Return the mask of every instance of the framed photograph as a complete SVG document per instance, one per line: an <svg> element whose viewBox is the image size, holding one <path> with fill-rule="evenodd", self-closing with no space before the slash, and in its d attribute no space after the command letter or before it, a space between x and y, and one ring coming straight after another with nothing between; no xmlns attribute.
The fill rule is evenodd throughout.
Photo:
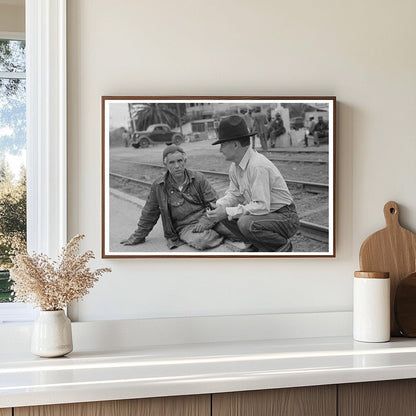
<svg viewBox="0 0 416 416"><path fill-rule="evenodd" d="M102 101L102 256L106 258L175 257L335 257L335 135L336 97L167 97L103 96Z"/></svg>

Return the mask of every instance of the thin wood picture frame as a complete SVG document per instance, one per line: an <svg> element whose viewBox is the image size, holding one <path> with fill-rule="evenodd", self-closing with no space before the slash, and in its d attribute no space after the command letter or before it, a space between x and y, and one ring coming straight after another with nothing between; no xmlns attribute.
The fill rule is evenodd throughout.
<svg viewBox="0 0 416 416"><path fill-rule="evenodd" d="M265 258L335 257L335 173L336 151L336 96L103 96L101 100L102 120L102 258L158 258L182 257ZM290 223L294 224L291 199L294 203L299 221L295 232L277 227L276 240L270 232L269 222L261 229L258 219L270 214L273 219L290 217ZM178 172L186 172L182 189L173 179L176 172L170 171L169 164L183 164ZM235 207L224 195L235 194L236 190L241 194ZM211 219L195 231L195 223L200 224L199 216ZM230 156L223 153L228 144L237 152ZM249 137L249 147L240 137ZM237 141L233 135L241 127ZM162 156L169 146L168 156ZM214 201L210 191L216 194ZM202 189L210 194L209 199Z"/></svg>

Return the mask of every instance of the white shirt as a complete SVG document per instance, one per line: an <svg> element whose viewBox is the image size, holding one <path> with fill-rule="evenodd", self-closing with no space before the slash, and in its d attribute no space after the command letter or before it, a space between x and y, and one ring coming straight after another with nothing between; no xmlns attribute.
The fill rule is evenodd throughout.
<svg viewBox="0 0 416 416"><path fill-rule="evenodd" d="M238 218L243 215L264 215L277 210L294 202L286 183L277 167L268 159L264 156L258 153L249 147L239 164L232 163L229 170L230 184L225 196L218 200L216 204L226 207L226 211L229 218Z"/></svg>

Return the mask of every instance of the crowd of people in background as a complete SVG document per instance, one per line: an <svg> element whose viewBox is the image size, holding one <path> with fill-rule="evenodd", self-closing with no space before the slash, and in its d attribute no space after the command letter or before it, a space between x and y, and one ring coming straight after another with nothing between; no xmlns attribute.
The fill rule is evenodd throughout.
<svg viewBox="0 0 416 416"><path fill-rule="evenodd" d="M278 141L287 131L281 115L277 110L273 115L271 109L265 112L259 106L253 109L243 108L239 109L239 116L242 117L246 124L250 133L254 133L251 140L252 149L255 149L256 137L260 142L261 150L266 150L277 147ZM310 116L304 123L305 133L303 143L303 147L309 147L311 142L315 146L319 147L319 145L328 141L328 124L322 116L318 116L318 122L314 116ZM133 132L131 128L127 129L123 127L121 133L122 145L126 147L130 146ZM217 131L220 120L216 119L214 123L215 129Z"/></svg>
<svg viewBox="0 0 416 416"><path fill-rule="evenodd" d="M252 147L255 148L255 143L256 137L259 139L262 150L266 150L277 147L278 141L287 131L281 115L278 111L272 116L270 112L263 112L259 106L253 110L244 108L240 109L240 115L244 120L250 132L256 133L252 139ZM321 143L328 141L328 123L324 120L322 116L318 116L318 121L315 121L315 117L311 116L305 123L304 147L308 147L310 140L314 146L319 147Z"/></svg>
<svg viewBox="0 0 416 416"><path fill-rule="evenodd" d="M283 135L286 131L281 115L277 112L272 118L271 113L267 114L262 111L260 107L256 107L254 111L243 108L240 111L240 115L244 120L250 132L255 133L252 138L252 147L255 148L255 143L256 135L259 139L262 150L266 150L270 147L272 148L276 147L276 143L278 138Z"/></svg>

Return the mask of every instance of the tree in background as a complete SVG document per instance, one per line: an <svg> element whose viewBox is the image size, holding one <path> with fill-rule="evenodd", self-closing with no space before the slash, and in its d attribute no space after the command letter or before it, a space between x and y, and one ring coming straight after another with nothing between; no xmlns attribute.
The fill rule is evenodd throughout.
<svg viewBox="0 0 416 416"><path fill-rule="evenodd" d="M20 75L24 76L25 68L25 41L13 40L0 40L0 72L6 73L5 78L0 79L0 154L4 156L0 162L0 269L11 267L10 256L15 245L26 241L26 171L22 168L19 179L15 180L7 161L8 155L19 155L26 146L26 82L24 78L13 78Z"/></svg>
<svg viewBox="0 0 416 416"><path fill-rule="evenodd" d="M10 153L15 155L19 154L26 144L26 80L23 78L1 78L0 83L0 154ZM0 40L0 72L9 73L25 73L25 41Z"/></svg>
<svg viewBox="0 0 416 416"><path fill-rule="evenodd" d="M304 117L306 112L313 111L321 110L322 111L328 111L328 104L324 104L314 103L311 105L307 103L283 103L282 106L289 109L289 114L290 118L297 117Z"/></svg>
<svg viewBox="0 0 416 416"><path fill-rule="evenodd" d="M10 286L9 273L7 269L11 267L11 261L10 257L13 253L14 248L26 243L26 172L22 169L19 179L15 180L6 160L14 156L23 157L22 153L26 146L26 99L25 60L25 42L13 40L0 40L0 71L3 77L0 81L0 153L4 159L0 161L0 302L9 302L13 298Z"/></svg>
<svg viewBox="0 0 416 416"><path fill-rule="evenodd" d="M13 298L11 287L12 282L9 279L9 274L8 269L12 266L11 261L11 257L15 249L26 245L26 170L22 168L20 177L16 182L7 164L4 159L0 163L0 302L10 302Z"/></svg>
<svg viewBox="0 0 416 416"><path fill-rule="evenodd" d="M135 125L135 130L139 131L146 130L149 125L162 123L168 125L172 128L180 126L181 120L185 112L185 104L169 103L145 103L141 104L131 103L129 106L130 116Z"/></svg>
<svg viewBox="0 0 416 416"><path fill-rule="evenodd" d="M10 258L14 248L26 243L26 172L23 167L19 180L15 181L7 163L4 160L0 162L0 269L7 269L12 266Z"/></svg>

